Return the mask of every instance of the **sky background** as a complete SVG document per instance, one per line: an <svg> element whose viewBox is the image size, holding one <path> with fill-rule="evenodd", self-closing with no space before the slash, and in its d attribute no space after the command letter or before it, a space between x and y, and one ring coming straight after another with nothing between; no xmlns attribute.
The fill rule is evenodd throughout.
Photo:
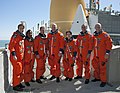
<svg viewBox="0 0 120 93"><path fill-rule="evenodd" d="M26 21L27 25L27 28L31 29L32 28L36 26L38 24L36 23L41 23L42 20L45 20L46 23L49 19L50 7L50 1L52 0L0 0L0 40L9 40L13 32L16 31L17 27L17 26L20 22L21 21ZM118 0L100 0L100 8L102 9L106 6L110 6L108 5L112 4L112 9L120 11L120 1ZM89 3L89 0L85 0L86 3Z"/></svg>

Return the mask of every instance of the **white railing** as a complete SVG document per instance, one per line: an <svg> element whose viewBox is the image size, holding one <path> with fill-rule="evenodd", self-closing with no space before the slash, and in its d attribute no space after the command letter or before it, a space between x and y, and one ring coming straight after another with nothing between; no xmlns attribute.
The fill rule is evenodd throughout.
<svg viewBox="0 0 120 93"><path fill-rule="evenodd" d="M0 73L0 84L1 82L0 87L0 93L6 93L11 85L12 77L12 68L11 64L9 60L9 54L8 56L9 53L10 52L4 49L1 53L0 51L0 70L1 68Z"/></svg>

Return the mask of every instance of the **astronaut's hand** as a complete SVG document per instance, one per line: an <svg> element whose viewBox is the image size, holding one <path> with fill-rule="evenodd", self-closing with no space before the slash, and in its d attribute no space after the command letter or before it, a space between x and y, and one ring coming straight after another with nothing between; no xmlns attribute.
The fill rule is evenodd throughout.
<svg viewBox="0 0 120 93"><path fill-rule="evenodd" d="M46 51L46 57L49 57L49 51Z"/></svg>
<svg viewBox="0 0 120 93"><path fill-rule="evenodd" d="M105 62L102 62L101 65L104 66L105 64Z"/></svg>
<svg viewBox="0 0 120 93"><path fill-rule="evenodd" d="M75 59L77 58L73 57L73 61L77 60Z"/></svg>
<svg viewBox="0 0 120 93"><path fill-rule="evenodd" d="M38 55L36 55L36 58L39 59L41 57Z"/></svg>
<svg viewBox="0 0 120 93"><path fill-rule="evenodd" d="M12 59L17 60L17 57L15 56L12 57L14 58Z"/></svg>
<svg viewBox="0 0 120 93"><path fill-rule="evenodd" d="M62 52L60 50L58 55L59 55L60 58L62 56Z"/></svg>
<svg viewBox="0 0 120 93"><path fill-rule="evenodd" d="M88 65L88 61L87 62L86 60L85 65Z"/></svg>
<svg viewBox="0 0 120 93"><path fill-rule="evenodd" d="M109 53L106 53L105 55L105 59L108 59L109 57Z"/></svg>
<svg viewBox="0 0 120 93"><path fill-rule="evenodd" d="M71 67L75 66L74 65L74 64L75 63L71 64Z"/></svg>
<svg viewBox="0 0 120 93"><path fill-rule="evenodd" d="M90 58L90 54L88 54L87 57L88 60Z"/></svg>

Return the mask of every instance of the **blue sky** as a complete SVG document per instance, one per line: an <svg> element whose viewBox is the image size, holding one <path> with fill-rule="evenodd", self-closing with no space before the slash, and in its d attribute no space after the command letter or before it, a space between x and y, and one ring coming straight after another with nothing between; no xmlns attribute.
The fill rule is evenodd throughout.
<svg viewBox="0 0 120 93"><path fill-rule="evenodd" d="M50 1L52 0L0 0L0 40L8 40L13 32L14 31L17 29L17 25L21 22L19 21L26 21L27 25L27 28L31 28L30 29L35 26L37 25L35 24L42 22L40 21L45 20L47 22L49 19L49 15ZM101 7L99 7L103 9L103 7L108 6L112 3L113 9L118 10L120 11L120 1L118 0L100 0ZM85 0L85 1L87 4L89 0Z"/></svg>

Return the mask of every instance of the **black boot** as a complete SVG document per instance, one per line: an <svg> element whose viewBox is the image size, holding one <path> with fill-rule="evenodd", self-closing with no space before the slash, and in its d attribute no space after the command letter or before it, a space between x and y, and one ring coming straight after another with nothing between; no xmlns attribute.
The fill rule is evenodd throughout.
<svg viewBox="0 0 120 93"><path fill-rule="evenodd" d="M47 78L43 76L40 76L40 79L42 79L46 80Z"/></svg>
<svg viewBox="0 0 120 93"><path fill-rule="evenodd" d="M56 80L57 83L61 82L60 81L59 77L57 77Z"/></svg>
<svg viewBox="0 0 120 93"><path fill-rule="evenodd" d="M106 84L106 82L101 82L100 87L104 87Z"/></svg>
<svg viewBox="0 0 120 93"><path fill-rule="evenodd" d="M73 79L82 79L82 76L78 76Z"/></svg>
<svg viewBox="0 0 120 93"><path fill-rule="evenodd" d="M35 82L34 78L33 80L32 78L30 82Z"/></svg>
<svg viewBox="0 0 120 93"><path fill-rule="evenodd" d="M21 88L25 88L25 86L20 83L18 86Z"/></svg>
<svg viewBox="0 0 120 93"><path fill-rule="evenodd" d="M95 82L100 81L100 79L96 79L96 78L90 81Z"/></svg>
<svg viewBox="0 0 120 93"><path fill-rule="evenodd" d="M55 79L55 78L54 74L50 79L51 80Z"/></svg>
<svg viewBox="0 0 120 93"><path fill-rule="evenodd" d="M23 91L23 89L19 87L19 85L18 85L14 87L13 86L13 90L18 91Z"/></svg>
<svg viewBox="0 0 120 93"><path fill-rule="evenodd" d="M36 79L36 82L42 84L42 81L40 79Z"/></svg>
<svg viewBox="0 0 120 93"><path fill-rule="evenodd" d="M67 77L63 80L67 81L69 78Z"/></svg>
<svg viewBox="0 0 120 93"><path fill-rule="evenodd" d="M72 78L69 78L69 81L72 81Z"/></svg>
<svg viewBox="0 0 120 93"><path fill-rule="evenodd" d="M27 86L30 86L30 83L29 82L25 82L26 87Z"/></svg>
<svg viewBox="0 0 120 93"><path fill-rule="evenodd" d="M89 83L89 79L86 79L85 82L85 84L88 84Z"/></svg>

